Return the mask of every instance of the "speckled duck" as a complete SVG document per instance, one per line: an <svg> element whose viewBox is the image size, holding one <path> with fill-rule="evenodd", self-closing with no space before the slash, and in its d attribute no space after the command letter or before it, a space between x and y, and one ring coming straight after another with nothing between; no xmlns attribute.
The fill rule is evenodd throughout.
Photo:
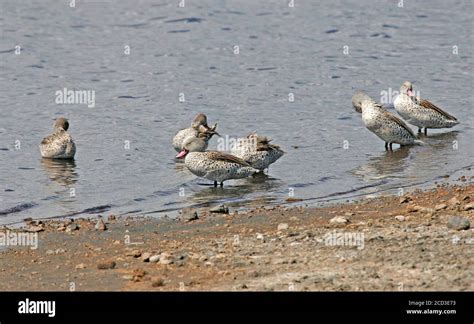
<svg viewBox="0 0 474 324"><path fill-rule="evenodd" d="M409 123L418 127L418 132L421 133L423 127L426 136L428 128L450 128L460 123L456 118L436 106L427 100L414 96L413 89L411 82L405 80L400 88L400 93L394 101L394 106L398 113Z"/></svg>
<svg viewBox="0 0 474 324"><path fill-rule="evenodd" d="M392 143L400 144L401 146L419 144L420 146L424 142L417 140L416 136L409 126L404 122L386 110L384 108L362 92L358 91L353 96L352 101L354 108L362 113L362 119L366 127L385 142L385 148L392 150Z"/></svg>
<svg viewBox="0 0 474 324"><path fill-rule="evenodd" d="M70 135L67 131L69 127L69 123L67 119L63 118L57 118L53 126L53 133L49 135L42 140L40 144L40 150L42 158L61 159L73 159L75 155L76 149L75 143Z"/></svg>

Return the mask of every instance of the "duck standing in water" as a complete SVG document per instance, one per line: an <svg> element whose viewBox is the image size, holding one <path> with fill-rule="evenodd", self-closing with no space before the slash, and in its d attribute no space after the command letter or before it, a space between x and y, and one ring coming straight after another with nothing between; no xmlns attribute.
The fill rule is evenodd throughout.
<svg viewBox="0 0 474 324"><path fill-rule="evenodd" d="M174 137L172 141L172 144L175 150L178 152L182 151L185 140L191 137L197 137L199 133L214 134L220 135L215 131L217 126L217 122L210 128L207 123L207 118L205 114L199 113L193 120L190 127L185 129L180 130ZM207 149L207 146L203 149Z"/></svg>
<svg viewBox="0 0 474 324"><path fill-rule="evenodd" d="M215 151L208 151L204 152L200 151L204 144L202 143L205 139L201 137L189 137L183 145L183 149L176 157L185 159L185 164L190 172L199 177L205 178L214 182L214 187L217 187L219 182L222 188L224 181L232 179L239 179L248 177L259 172L259 171L243 160L233 155Z"/></svg>
<svg viewBox="0 0 474 324"><path fill-rule="evenodd" d="M421 133L423 127L425 135L427 135L427 128L450 128L460 123L456 118L436 106L427 100L414 96L412 85L410 81L404 81L400 88L400 93L394 101L394 106L398 113L409 123L418 127L418 132Z"/></svg>
<svg viewBox="0 0 474 324"><path fill-rule="evenodd" d="M40 144L40 150L42 158L61 159L73 159L76 151L76 147L69 133L67 133L69 126L68 120L64 118L59 118L55 120L53 133L49 135L42 140Z"/></svg>
<svg viewBox="0 0 474 324"><path fill-rule="evenodd" d="M264 136L259 136L257 133L253 132L245 138L238 139L237 144L232 150L232 154L240 158L250 164L254 168L262 171L265 169L269 168L269 165L275 162L286 153L278 146L270 143L272 140Z"/></svg>
<svg viewBox="0 0 474 324"><path fill-rule="evenodd" d="M410 128L401 120L386 110L379 104L363 93L359 91L354 94L352 98L352 102L356 111L362 111L362 119L366 127L385 142L385 148L388 150L392 150L392 143L400 144L401 146L418 144L419 145L423 145L422 141L417 140L416 136Z"/></svg>

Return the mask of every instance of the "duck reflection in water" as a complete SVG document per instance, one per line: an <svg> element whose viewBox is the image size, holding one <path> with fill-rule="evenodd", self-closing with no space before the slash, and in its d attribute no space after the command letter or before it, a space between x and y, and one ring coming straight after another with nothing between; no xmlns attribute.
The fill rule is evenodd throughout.
<svg viewBox="0 0 474 324"><path fill-rule="evenodd" d="M216 187L206 186L206 188L202 188L204 184L200 181L196 183L199 187L192 194L191 199L196 203L210 202L215 203L224 198L230 198L230 200L245 197L246 195L250 195L247 202L243 204L249 207L255 205L270 204L276 199L267 193L269 193L282 186L282 182L263 173L236 182L226 187ZM242 207L242 202L238 205Z"/></svg>
<svg viewBox="0 0 474 324"><path fill-rule="evenodd" d="M448 132L444 133L432 134L428 137L424 138L425 145L421 147L402 147L393 151L385 152L379 156L371 158L368 163L362 165L352 172L354 174L363 178L368 181L371 180L378 180L388 178L394 178L413 179L422 178L424 172L431 172L438 169L440 164L446 163L451 151L455 149L457 142L457 138L458 132Z"/></svg>
<svg viewBox="0 0 474 324"><path fill-rule="evenodd" d="M46 159L41 159L41 163L44 170L49 179L63 186L67 187L72 185L77 182L78 178L78 174L76 170L76 165L75 160Z"/></svg>
<svg viewBox="0 0 474 324"><path fill-rule="evenodd" d="M392 151L387 151L379 156L372 157L367 164L362 165L352 172L356 175L360 176L366 180L374 180L383 179L389 177L395 177L402 176L404 173L408 159L410 150L411 147L406 146Z"/></svg>

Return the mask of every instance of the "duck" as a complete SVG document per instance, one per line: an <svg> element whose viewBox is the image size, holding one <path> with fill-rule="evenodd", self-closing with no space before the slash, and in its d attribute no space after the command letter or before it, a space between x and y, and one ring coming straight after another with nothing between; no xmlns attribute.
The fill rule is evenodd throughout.
<svg viewBox="0 0 474 324"><path fill-rule="evenodd" d="M74 159L76 151L76 146L71 136L67 131L69 127L69 123L67 119L62 117L56 119L53 125L53 133L47 136L41 141L40 146L40 153L43 158L56 159Z"/></svg>
<svg viewBox="0 0 474 324"><path fill-rule="evenodd" d="M424 127L424 133L426 136L429 128L451 128L460 122L453 116L433 104L429 101L421 98L414 95L412 83L409 81L404 81L401 86L399 95L396 98L394 102L394 106L399 115L403 117L408 123L418 127L418 132L421 133Z"/></svg>
<svg viewBox="0 0 474 324"><path fill-rule="evenodd" d="M212 136L216 134L216 132L210 131L201 131L194 135L188 136L184 141L182 145L183 147L181 151L180 152L184 151L184 147L188 147L191 151L196 152L203 152L207 150L209 142L212 137Z"/></svg>
<svg viewBox="0 0 474 324"><path fill-rule="evenodd" d="M207 121L207 116L202 113L198 113L194 118L192 122L190 127L181 130L177 132L172 141L172 144L175 150L178 152L182 151L185 140L190 137L197 137L199 133L213 134L220 135L216 132L217 122L211 127L208 126ZM207 150L207 144L205 148Z"/></svg>
<svg viewBox="0 0 474 324"><path fill-rule="evenodd" d="M360 103L364 100L374 101L373 99L362 91L356 91L353 96L352 99L352 105L356 112L361 113L362 113L361 107Z"/></svg>
<svg viewBox="0 0 474 324"><path fill-rule="evenodd" d="M203 145L204 138L200 137L189 137L183 145L183 149L175 157L179 159L184 159L185 165L191 173L199 177L213 181L214 187L217 187L219 182L222 188L224 181L234 179L240 179L248 177L260 172L258 169L254 168L247 162L236 156L218 151L199 151Z"/></svg>
<svg viewBox="0 0 474 324"><path fill-rule="evenodd" d="M236 145L232 149L231 154L240 158L250 164L254 168L263 171L269 168L269 166L283 156L286 153L277 145L271 144L272 139L267 137L258 135L255 131L246 136L248 137L238 139Z"/></svg>
<svg viewBox="0 0 474 324"><path fill-rule="evenodd" d="M362 112L362 120L367 128L385 142L385 150L392 150L392 144L395 143L401 146L412 145L422 145L425 143L419 140L418 140L412 129L403 121L383 108L384 107L362 92L356 92L352 98L352 102L356 110Z"/></svg>

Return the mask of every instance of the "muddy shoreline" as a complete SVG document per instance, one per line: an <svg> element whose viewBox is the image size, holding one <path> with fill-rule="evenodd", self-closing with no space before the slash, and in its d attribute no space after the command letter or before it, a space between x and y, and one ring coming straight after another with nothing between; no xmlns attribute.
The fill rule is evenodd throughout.
<svg viewBox="0 0 474 324"><path fill-rule="evenodd" d="M37 236L38 249L16 246L2 246L0 250L0 290L21 291L128 291L133 290L156 291L203 291L207 290L232 291L425 291L435 290L456 291L474 291L474 186L470 177L458 185L439 185L432 190L411 192L403 196L389 196L314 208L283 206L257 208L244 212L224 208L184 210L179 219L131 218L117 218L112 215L91 219L27 221L21 229L0 228L0 232L26 232Z"/></svg>

